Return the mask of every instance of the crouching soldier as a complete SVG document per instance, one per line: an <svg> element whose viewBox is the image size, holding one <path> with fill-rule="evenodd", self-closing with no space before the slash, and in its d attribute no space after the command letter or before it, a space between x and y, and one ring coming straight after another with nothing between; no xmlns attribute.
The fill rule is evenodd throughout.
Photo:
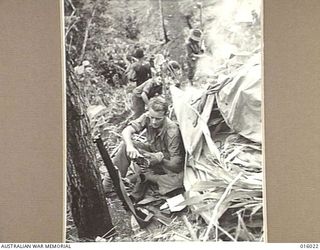
<svg viewBox="0 0 320 250"><path fill-rule="evenodd" d="M149 110L137 119L132 121L122 132L123 140L118 150L112 160L114 165L118 167L122 177L126 176L131 161L139 157L143 157L148 160L148 167L143 169L137 173L136 184L131 196L136 202L142 199L149 184L154 182L159 188L159 193L163 195L175 190L183 187L183 170L185 153L179 129L177 125L166 116L168 109L167 102L161 97L153 97L149 103ZM132 140L131 137L133 134L145 130L146 130L147 143L139 143ZM107 175L103 182L105 189L110 188L110 179Z"/></svg>
<svg viewBox="0 0 320 250"><path fill-rule="evenodd" d="M163 90L163 86L161 72L158 72L155 77L152 78L146 81L142 84L137 87L133 90L132 100L133 118L134 119L136 119L145 112L145 105L148 105L148 103L151 98L162 94Z"/></svg>
<svg viewBox="0 0 320 250"><path fill-rule="evenodd" d="M181 77L182 75L181 68L178 62L174 61L169 61L166 68L166 79L165 77L166 86L170 86L173 85L179 88L181 84L180 83Z"/></svg>

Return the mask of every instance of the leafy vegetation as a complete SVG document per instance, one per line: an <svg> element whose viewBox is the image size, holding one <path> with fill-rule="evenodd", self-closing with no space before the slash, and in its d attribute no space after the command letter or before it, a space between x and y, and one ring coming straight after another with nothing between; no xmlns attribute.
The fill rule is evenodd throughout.
<svg viewBox="0 0 320 250"><path fill-rule="evenodd" d="M179 61L186 75L184 43L191 28L203 28L205 37L206 56L199 61L196 74L198 89L204 89L211 83L235 73L253 56L260 52L261 44L261 32L257 17L256 3L248 7L244 0L211 0L196 4L193 0L175 1L162 1L163 15L158 8L161 1L151 0L136 1L130 0L65 0L65 46L68 69L75 77L74 88L78 88L82 94L83 111L89 113L98 106L105 107L95 114L96 121L90 126L100 126L104 143L109 150L116 148L121 138L119 134L126 125L131 113L129 97L133 86L126 79L126 70L136 47L144 48L147 58L156 53L161 53L168 59ZM192 193L184 203L191 208L185 212L198 240L240 240L261 241L263 237L262 217L262 179L261 146L235 134L221 139L219 149L222 161L218 162L209 148L204 148L206 155L199 164L195 165L198 176L202 176L187 192ZM121 207L120 202L116 200L107 200L115 226L121 224L117 230L119 235L109 240L116 241L171 241L192 240L195 236L186 225L186 221L179 216L168 226L157 224L148 229L135 231L128 230L131 226L130 217ZM70 211L68 211L68 228L67 237L68 241L84 241L78 238ZM104 165L96 149L90 148L97 158L95 166L103 175ZM241 16L240 21L236 23L233 17L242 9L247 7L253 12ZM193 88L184 87L186 92L195 92ZM218 143L216 138L212 143ZM89 61L88 65L83 63Z"/></svg>

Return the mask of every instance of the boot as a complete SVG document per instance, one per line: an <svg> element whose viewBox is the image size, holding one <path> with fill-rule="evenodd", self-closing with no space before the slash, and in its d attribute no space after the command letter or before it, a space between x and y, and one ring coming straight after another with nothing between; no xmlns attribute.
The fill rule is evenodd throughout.
<svg viewBox="0 0 320 250"><path fill-rule="evenodd" d="M149 185L149 184L144 175L145 174L140 174L137 182L130 196L129 196L131 200L135 203L136 203L143 199Z"/></svg>

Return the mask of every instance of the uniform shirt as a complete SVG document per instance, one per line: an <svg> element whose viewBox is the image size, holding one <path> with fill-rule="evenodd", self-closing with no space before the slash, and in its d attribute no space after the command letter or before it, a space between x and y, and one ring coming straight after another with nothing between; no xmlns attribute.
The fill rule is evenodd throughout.
<svg viewBox="0 0 320 250"><path fill-rule="evenodd" d="M148 80L139 86L134 89L133 92L136 96L141 97L141 95L143 92L147 95L148 99L150 99L155 96L157 95L161 95L163 86L162 84L158 84L152 79L150 79Z"/></svg>
<svg viewBox="0 0 320 250"><path fill-rule="evenodd" d="M145 82L147 80L151 78L151 67L149 63L147 62L138 62L140 61L133 63L131 66L131 70L132 70L134 75L135 75L136 86L138 86Z"/></svg>
<svg viewBox="0 0 320 250"><path fill-rule="evenodd" d="M194 58L194 55L198 55L202 53L201 48L199 42L194 42L188 41L186 45L187 53L188 58L192 60L196 60L196 58Z"/></svg>
<svg viewBox="0 0 320 250"><path fill-rule="evenodd" d="M132 121L130 124L135 130L135 132L140 132L146 129L147 133L146 134L148 143L150 148L152 152L162 152L165 159L170 161L170 164L174 166L178 172L183 171L184 157L185 153L180 132L178 125L165 116L164 120L165 119L162 127L158 129L154 129L154 128L150 126L150 120L148 112L146 112L137 119ZM165 170L167 172L171 171Z"/></svg>

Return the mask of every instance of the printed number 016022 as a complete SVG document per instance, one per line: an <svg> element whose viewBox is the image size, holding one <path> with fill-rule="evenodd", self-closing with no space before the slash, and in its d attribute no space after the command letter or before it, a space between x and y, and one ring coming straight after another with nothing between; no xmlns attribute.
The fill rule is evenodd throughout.
<svg viewBox="0 0 320 250"><path fill-rule="evenodd" d="M307 249L319 249L319 244L315 243L302 243L304 244L300 244L300 248Z"/></svg>

